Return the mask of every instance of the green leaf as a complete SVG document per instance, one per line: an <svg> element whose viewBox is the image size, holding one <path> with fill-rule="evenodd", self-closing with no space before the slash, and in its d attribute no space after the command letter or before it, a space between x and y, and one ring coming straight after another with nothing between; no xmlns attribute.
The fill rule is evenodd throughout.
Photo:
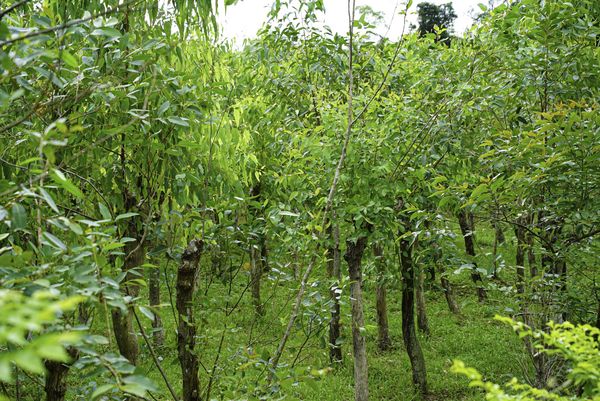
<svg viewBox="0 0 600 401"><path fill-rule="evenodd" d="M15 203L12 207L11 212L11 228L14 230L24 229L26 227L27 219L25 208L19 203Z"/></svg>
<svg viewBox="0 0 600 401"><path fill-rule="evenodd" d="M98 204L100 213L104 220L111 220L112 218L112 216L107 206L102 203L100 203Z"/></svg>
<svg viewBox="0 0 600 401"><path fill-rule="evenodd" d="M166 102L162 103L157 112L159 116L161 115L170 108L171 103L168 101L164 101Z"/></svg>
<svg viewBox="0 0 600 401"><path fill-rule="evenodd" d="M42 196L48 205L57 213L59 213L58 207L50 195L45 189L40 187L39 190Z"/></svg>
<svg viewBox="0 0 600 401"><path fill-rule="evenodd" d="M29 349L23 349L13 354L13 361L16 365L22 369L31 373L39 374L43 374L45 371L42 359L31 350Z"/></svg>
<svg viewBox="0 0 600 401"><path fill-rule="evenodd" d="M98 28L93 31L92 31L91 35L96 36L105 36L109 38L119 38L122 36L121 32L114 28L110 27L101 27L103 28Z"/></svg>
<svg viewBox="0 0 600 401"><path fill-rule="evenodd" d="M68 250L67 249L67 247L62 241L52 234L48 232L43 232L43 237L47 239L49 241L49 245L54 246L54 247L64 251Z"/></svg>
<svg viewBox="0 0 600 401"><path fill-rule="evenodd" d="M152 321L156 320L155 319L154 313L148 308L140 305L138 308L142 314Z"/></svg>
<svg viewBox="0 0 600 401"><path fill-rule="evenodd" d="M170 122L176 125L182 126L185 127L189 127L189 123L187 121L180 117L176 116L170 116L166 119Z"/></svg>
<svg viewBox="0 0 600 401"><path fill-rule="evenodd" d="M95 400L103 395L116 388L116 384L105 384L96 388L96 390L92 393L91 398L92 401Z"/></svg>
<svg viewBox="0 0 600 401"><path fill-rule="evenodd" d="M129 213L119 214L115 219L115 221L120 221L118 220L124 219L135 216L139 215L139 213L131 212L127 212Z"/></svg>
<svg viewBox="0 0 600 401"><path fill-rule="evenodd" d="M74 68L78 68L79 66L78 60L71 53L66 50L62 50L62 60L70 67Z"/></svg>
<svg viewBox="0 0 600 401"><path fill-rule="evenodd" d="M75 186L71 181L67 179L63 173L59 169L54 169L51 174L51 177L55 183L76 197L82 199L84 196L80 189Z"/></svg>

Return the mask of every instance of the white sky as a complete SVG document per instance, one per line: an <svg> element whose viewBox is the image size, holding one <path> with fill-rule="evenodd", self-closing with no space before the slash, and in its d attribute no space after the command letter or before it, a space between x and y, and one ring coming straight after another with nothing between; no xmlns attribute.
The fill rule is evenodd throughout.
<svg viewBox="0 0 600 401"><path fill-rule="evenodd" d="M266 16L274 0L240 0L237 4L228 7L226 11L221 11L219 18L225 37L236 41L239 46L247 38L254 38L257 31L266 20ZM388 36L393 39L398 38L402 30L403 15L393 15L397 4L397 13L404 8L405 0L356 0L356 6L369 5L376 11L383 12L385 23L377 29L377 33L384 34L388 31L387 25L391 24ZM452 1L457 17L454 26L455 33L463 33L472 23L472 15L480 11L478 4L483 3L487 4L487 0L427 0L438 5ZM324 0L326 13L323 19L324 24L330 26L334 32L343 33L347 32L347 0ZM411 22L416 24L416 5L421 1L415 0L407 20L407 31Z"/></svg>

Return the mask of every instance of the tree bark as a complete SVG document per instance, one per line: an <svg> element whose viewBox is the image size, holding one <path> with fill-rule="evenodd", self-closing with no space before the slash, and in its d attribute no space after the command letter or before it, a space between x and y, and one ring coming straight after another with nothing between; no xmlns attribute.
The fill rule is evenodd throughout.
<svg viewBox="0 0 600 401"><path fill-rule="evenodd" d="M262 305L260 292L261 288L261 280L264 269L263 270L262 264L258 255L258 251L251 244L250 252L251 274L250 274L252 298L256 315L260 316L264 315L264 310Z"/></svg>
<svg viewBox="0 0 600 401"><path fill-rule="evenodd" d="M352 315L353 348L354 360L355 401L368 401L368 367L366 349L366 340L362 332L364 329L364 318L362 288L362 281L361 262L367 242L367 236L361 236L354 242L347 240L347 249L344 258L348 264L350 280L350 291Z"/></svg>
<svg viewBox="0 0 600 401"><path fill-rule="evenodd" d="M415 299L414 295L415 289L415 273L412 258L412 247L408 238L402 238L400 241L400 250L401 270L403 282L402 285L402 330L404 343L411 363L412 371L412 378L413 382L417 387L421 394L427 394L427 381L425 360L416 334L414 310L415 306Z"/></svg>
<svg viewBox="0 0 600 401"><path fill-rule="evenodd" d="M517 294L524 294L525 284L525 266L524 268L525 260L525 229L521 226L516 225L515 228L515 234L517 242L516 253L516 263L517 285Z"/></svg>
<svg viewBox="0 0 600 401"><path fill-rule="evenodd" d="M419 330L428 337L430 334L430 330L426 310L426 306L424 290L424 285L425 273L423 269L419 269L418 273L418 277L416 291L417 321Z"/></svg>
<svg viewBox="0 0 600 401"><path fill-rule="evenodd" d="M342 362L342 351L340 341L341 332L340 321L340 295L339 286L341 279L341 253L339 247L339 227L332 223L328 229L331 239L331 244L327 251L327 263L328 277L334 281L330 288L330 298L332 303L331 308L331 317L329 325L329 354L331 363L338 363Z"/></svg>
<svg viewBox="0 0 600 401"><path fill-rule="evenodd" d="M470 257L473 265L471 276L472 280L477 287L477 293L479 301L484 302L487 296L485 289L483 286L483 281L481 275L477 269L477 265L475 261L475 256L476 256L473 237L473 228L472 219L465 211L461 210L458 214L458 218L459 224L464 241L466 254Z"/></svg>
<svg viewBox="0 0 600 401"><path fill-rule="evenodd" d="M46 374L44 387L47 401L64 401L67 389L67 376L73 362L73 361L77 359L79 354L78 350L70 346L67 350L68 355L72 358L72 361L67 363L54 361L45 361Z"/></svg>
<svg viewBox="0 0 600 401"><path fill-rule="evenodd" d="M133 323L133 305L130 305L126 311L116 308L112 310L112 318L115 337L120 353L134 365L136 365L139 351L137 336ZM133 270L143 264L145 252L144 251L144 245L139 243L141 236L138 232L135 221L131 220L128 224L125 236L139 239L136 241L127 242L124 248L125 258L122 270L126 272L125 281L123 288L125 294L133 298L137 297L139 293L139 286L131 281L140 277Z"/></svg>
<svg viewBox="0 0 600 401"><path fill-rule="evenodd" d="M200 401L199 366L199 360L194 351L195 346L196 326L195 327L192 303L196 288L199 261L203 248L203 243L199 240L191 240L188 245L182 256L181 263L178 269L176 288L177 293L176 298L176 306L178 313L178 327L177 340L179 360L182 372L183 390L183 401Z"/></svg>
<svg viewBox="0 0 600 401"><path fill-rule="evenodd" d="M389 350L392 344L389 335L389 329L387 309L387 292L385 280L386 266L385 261L383 258L383 248L381 244L374 244L373 249L377 271L376 298L376 306L378 329L378 346L379 350L384 351Z"/></svg>
<svg viewBox="0 0 600 401"><path fill-rule="evenodd" d="M149 305L152 307L158 307L160 304L160 270L157 266L157 268L151 268L149 274ZM154 343L157 347L161 347L164 343L164 330L161 318L159 314L154 311L154 319L152 323L153 331L153 337Z"/></svg>

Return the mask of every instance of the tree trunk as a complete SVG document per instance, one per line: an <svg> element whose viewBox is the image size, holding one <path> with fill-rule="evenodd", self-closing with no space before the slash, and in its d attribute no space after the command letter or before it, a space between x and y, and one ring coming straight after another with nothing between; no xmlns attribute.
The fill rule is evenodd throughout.
<svg viewBox="0 0 600 401"><path fill-rule="evenodd" d="M427 336L431 335L426 311L426 306L424 290L424 285L425 273L423 269L419 269L418 274L418 278L416 290L417 321L419 330Z"/></svg>
<svg viewBox="0 0 600 401"><path fill-rule="evenodd" d="M176 298L176 306L178 313L178 326L177 341L179 361L182 370L183 392L183 401L200 401L199 368L199 360L194 351L195 345L196 328L194 322L194 317L192 303L196 288L199 262L203 247L202 241L196 240L191 240L188 245L182 256L181 263L178 270L176 288L177 293Z"/></svg>
<svg viewBox="0 0 600 401"><path fill-rule="evenodd" d="M458 213L458 218L459 224L464 240L466 254L470 257L473 265L471 275L472 280L477 287L477 293L479 301L482 302L486 300L486 293L481 275L477 269L477 265L475 261L475 256L476 256L473 237L473 226L471 220L472 220L466 212L462 210Z"/></svg>
<svg viewBox="0 0 600 401"><path fill-rule="evenodd" d="M331 308L331 317L329 325L329 348L330 359L331 363L337 363L342 362L342 351L340 343L341 330L340 323L340 295L339 286L341 279L341 272L340 268L341 262L341 258L339 246L339 227L333 224L328 228L332 243L327 251L328 265L327 263L328 276L333 282L330 288L330 298L332 303Z"/></svg>
<svg viewBox="0 0 600 401"><path fill-rule="evenodd" d="M149 305L153 307L158 307L160 304L160 270L157 266L157 268L151 268L149 274ZM160 315L154 311L154 319L152 323L153 331L153 337L154 343L157 347L161 347L164 342L164 329L162 325L162 321Z"/></svg>
<svg viewBox="0 0 600 401"><path fill-rule="evenodd" d="M416 334L414 310L415 306L415 299L414 295L415 289L415 273L412 258L412 247L408 238L402 238L400 241L400 250L401 270L403 282L402 285L402 330L404 343L411 363L412 371L412 379L422 395L427 394L427 386L426 367L424 357Z"/></svg>
<svg viewBox="0 0 600 401"><path fill-rule="evenodd" d="M435 266L439 266L440 270L440 281L445 297L449 310L454 314L460 316L461 314L459 306L455 300L453 291L452 286L450 282L447 277L446 270L444 266L440 264L440 260L442 257L442 251L438 244L434 242L431 242L431 246L434 248L433 253L433 267L435 270Z"/></svg>
<svg viewBox="0 0 600 401"><path fill-rule="evenodd" d="M251 292L256 316L260 316L264 315L264 311L260 296L261 284L261 279L263 274L266 270L266 263L263 266L263 256L265 263L267 256L267 251L264 234L264 228L260 222L259 216L262 214L262 208L257 206L252 205L248 208L253 218L253 230L256 234L250 241L250 257L251 269L250 273L251 287ZM250 188L250 195L254 202L260 203L261 197L261 183L259 182Z"/></svg>
<svg viewBox="0 0 600 401"><path fill-rule="evenodd" d="M136 365L139 351L137 336L133 323L133 305L130 305L126 311L116 308L112 310L112 318L115 337L120 353L134 365ZM138 241L127 242L124 248L125 258L122 270L126 272L125 281L123 287L125 294L133 298L137 297L139 293L139 286L130 281L140 277L132 270L142 265L144 260L144 246L138 242L141 237L138 232L135 221L131 220L128 224L125 237L137 238Z"/></svg>
<svg viewBox="0 0 600 401"><path fill-rule="evenodd" d="M361 235L356 242L347 241L347 249L344 258L348 264L350 281L350 291L352 315L352 323L354 366L355 396L355 401L368 401L368 367L366 349L366 340L363 335L364 325L361 261L367 242L367 237Z"/></svg>
<svg viewBox="0 0 600 401"><path fill-rule="evenodd" d="M45 383L44 387L47 401L64 401L68 386L66 379L72 365L79 357L79 351L73 347L68 347L66 350L71 360L67 363L55 361L50 361L46 360L44 363L47 372L45 378ZM84 303L80 303L78 307L78 315L77 320L82 325L87 325L90 313L88 306Z"/></svg>
<svg viewBox="0 0 600 401"><path fill-rule="evenodd" d="M495 231L495 240L496 240L498 244L504 244L505 242L505 237L504 233L500 224L496 222L497 223L492 223L492 225Z"/></svg>
<svg viewBox="0 0 600 401"><path fill-rule="evenodd" d="M255 314L258 316L264 315L264 310L262 305L260 292L261 288L261 280L263 272L264 271L257 251L254 246L251 245L250 252L251 274L250 274L252 298L255 310Z"/></svg>
<svg viewBox="0 0 600 401"><path fill-rule="evenodd" d="M446 276L443 273L440 280L445 296L446 301L450 311L454 314L460 316L461 312L459 307L454 297L452 286Z"/></svg>
<svg viewBox="0 0 600 401"><path fill-rule="evenodd" d="M79 352L74 347L69 347L67 350L68 355L72 358L72 362L67 363L55 361L45 361L46 374L44 387L47 401L64 401L67 389L67 376L73 362L78 358Z"/></svg>
<svg viewBox="0 0 600 401"><path fill-rule="evenodd" d="M530 277L533 278L538 276L537 263L533 243L533 237L530 233L526 233L525 239L527 246L527 255L530 272Z"/></svg>
<svg viewBox="0 0 600 401"><path fill-rule="evenodd" d="M377 271L376 298L376 306L378 329L378 346L379 350L384 351L391 349L391 341L389 335L389 328L387 310L387 293L385 280L386 266L385 260L383 258L383 247L379 244L374 244L373 249Z"/></svg>
<svg viewBox="0 0 600 401"><path fill-rule="evenodd" d="M525 266L524 268L525 261L525 231L523 227L519 226L515 226L515 234L517 242L516 253L516 263L517 285L517 290L518 294L524 294Z"/></svg>

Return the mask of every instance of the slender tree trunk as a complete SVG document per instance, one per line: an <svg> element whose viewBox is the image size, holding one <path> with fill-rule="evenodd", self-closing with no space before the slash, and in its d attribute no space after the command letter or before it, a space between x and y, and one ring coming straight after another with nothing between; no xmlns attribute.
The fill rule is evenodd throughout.
<svg viewBox="0 0 600 401"><path fill-rule="evenodd" d="M120 353L134 365L136 365L139 351L137 336L133 323L132 310L133 304L128 309L124 311L119 308L113 308L112 313L113 329L115 337ZM136 241L127 242L124 248L125 260L122 269L126 273L125 282L123 286L125 294L133 298L137 297L139 292L139 286L130 281L140 277L131 270L142 265L144 260L144 245L138 242L142 236L138 232L135 222L131 221L128 225L125 236L139 239Z"/></svg>
<svg viewBox="0 0 600 401"><path fill-rule="evenodd" d="M266 263L267 253L266 242L264 235L264 227L259 227L259 216L262 212L261 207L251 206L250 209L254 219L254 227L258 240L254 238L250 242L250 257L251 269L250 273L251 287L251 292L256 315L260 316L264 315L264 311L260 296L261 288L261 279L263 274L266 270L266 266L263 263L263 255ZM259 203L261 199L261 183L259 182L250 188L250 195L255 202Z"/></svg>
<svg viewBox="0 0 600 401"><path fill-rule="evenodd" d="M192 302L196 289L199 262L203 247L203 243L198 240L191 240L188 245L182 256L181 263L178 269L176 288L177 293L176 298L176 306L178 313L178 321L177 344L179 360L182 372L183 390L183 401L200 401L199 366L199 359L195 352L195 345L196 327L194 322L194 318Z"/></svg>
<svg viewBox="0 0 600 401"><path fill-rule="evenodd" d="M454 297L453 289L451 284L447 278L443 273L440 279L441 283L444 293L446 301L450 311L454 314L460 316L461 312L459 307Z"/></svg>
<svg viewBox="0 0 600 401"><path fill-rule="evenodd" d="M473 237L473 226L470 220L472 220L466 212L462 210L458 213L458 218L459 224L464 240L466 254L471 258L473 266L471 274L472 281L474 282L477 287L477 293L479 301L481 302L485 301L487 295L484 287L483 286L483 281L481 275L477 269L477 265L475 261L475 256L476 256Z"/></svg>
<svg viewBox="0 0 600 401"><path fill-rule="evenodd" d="M341 254L339 246L339 227L332 223L328 228L331 239L331 244L327 251L328 265L327 263L328 277L334 281L330 289L330 298L332 303L331 308L331 317L329 325L329 353L331 363L337 363L342 362L342 350L339 343L341 334L340 319L340 295L339 286L341 279Z"/></svg>
<svg viewBox="0 0 600 401"><path fill-rule="evenodd" d="M263 272L263 268L257 251L254 246L251 246L250 253L251 272L250 276L252 297L256 315L260 316L264 315L264 310L262 305L260 292L261 288L261 280Z"/></svg>
<svg viewBox="0 0 600 401"><path fill-rule="evenodd" d="M419 330L428 337L430 334L430 330L426 310L426 303L425 298L424 287L425 273L423 269L419 269L417 276L418 277L416 291L417 320Z"/></svg>
<svg viewBox="0 0 600 401"><path fill-rule="evenodd" d="M400 241L400 254L402 278L402 330L404 343L411 363L412 371L412 379L422 395L427 394L427 381L425 360L416 334L414 310L415 306L415 271L412 259L412 247L408 238L402 238Z"/></svg>
<svg viewBox="0 0 600 401"><path fill-rule="evenodd" d="M260 240L260 257L261 261L262 269L264 273L268 273L270 270L270 268L268 260L268 250L267 246L266 235L262 233Z"/></svg>
<svg viewBox="0 0 600 401"><path fill-rule="evenodd" d="M440 281L449 310L454 314L460 316L461 312L458 304L455 299L453 290L452 285L448 279L447 276L445 267L440 263L442 256L442 251L439 245L435 242L431 242L431 246L434 248L433 255L433 270L437 266L439 266L440 272Z"/></svg>
<svg viewBox="0 0 600 401"><path fill-rule="evenodd" d="M389 329L387 309L387 292L385 280L386 264L383 255L383 248L381 244L373 244L373 250L377 271L376 300L376 306L378 329L378 346L379 350L384 351L391 349L391 341L389 335Z"/></svg>
<svg viewBox="0 0 600 401"><path fill-rule="evenodd" d="M160 270L158 267L150 269L149 276L149 305L153 307L158 307L160 304ZM154 319L152 323L153 331L153 337L154 343L157 347L161 347L164 342L164 329L162 323L161 317L158 313L154 312Z"/></svg>
<svg viewBox="0 0 600 401"><path fill-rule="evenodd" d="M533 243L533 239L532 235L527 233L525 237L527 248L527 253L528 263L530 271L530 277L533 278L538 276L537 262L534 248Z"/></svg>
<svg viewBox="0 0 600 401"><path fill-rule="evenodd" d="M495 231L495 238L498 244L504 244L505 242L505 237L504 233L500 224L496 222L497 223L492 223L492 225Z"/></svg>
<svg viewBox="0 0 600 401"><path fill-rule="evenodd" d="M524 293L525 269L525 231L523 227L519 226L515 226L515 234L517 242L516 253L516 262L517 284L517 291L520 295Z"/></svg>
<svg viewBox="0 0 600 401"><path fill-rule="evenodd" d="M351 283L350 290L352 317L353 348L354 362L355 401L368 401L368 368L366 348L366 340L362 332L364 328L363 298L362 293L362 281L361 262L367 242L367 236L360 236L356 242L347 241L347 249L344 258L348 264Z"/></svg>

